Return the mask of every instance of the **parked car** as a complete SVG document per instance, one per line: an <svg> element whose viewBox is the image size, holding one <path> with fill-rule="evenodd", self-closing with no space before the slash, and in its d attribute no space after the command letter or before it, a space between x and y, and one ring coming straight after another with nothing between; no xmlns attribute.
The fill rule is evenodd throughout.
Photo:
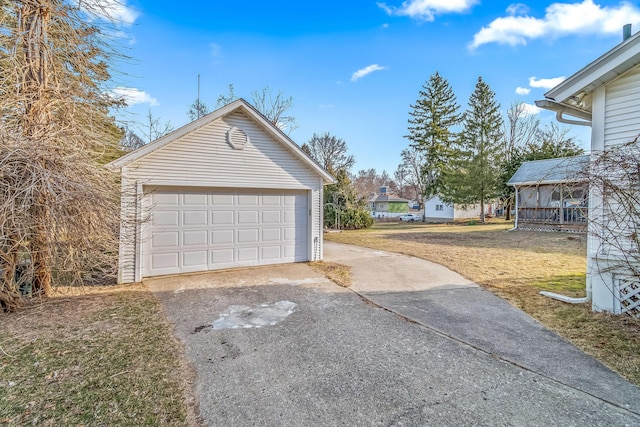
<svg viewBox="0 0 640 427"><path fill-rule="evenodd" d="M401 222L413 222L421 220L419 216L415 214L410 213L398 217L398 220Z"/></svg>

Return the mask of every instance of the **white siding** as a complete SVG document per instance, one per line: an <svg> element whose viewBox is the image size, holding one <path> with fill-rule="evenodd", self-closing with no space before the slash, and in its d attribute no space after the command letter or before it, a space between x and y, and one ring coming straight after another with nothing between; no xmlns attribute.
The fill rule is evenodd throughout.
<svg viewBox="0 0 640 427"><path fill-rule="evenodd" d="M441 200L439 196L434 196L425 202L425 219L428 221L450 221L454 219L454 208L452 205L446 204ZM442 206L442 210L437 210L436 206Z"/></svg>
<svg viewBox="0 0 640 427"><path fill-rule="evenodd" d="M310 205L312 212L309 240L309 254L312 259L320 259L322 247L321 201L322 179L292 152L276 140L259 125L241 112L236 111L196 130L133 162L122 169L122 185L123 191L119 282L124 283L135 281L140 262L134 255L140 251L139 222L141 194L137 194L143 186L158 185L194 186L209 188L238 188L311 190ZM250 138L243 150L234 149L226 142L226 133L233 126L244 131Z"/></svg>
<svg viewBox="0 0 640 427"><path fill-rule="evenodd" d="M313 173L303 162L277 142L258 125L241 113L237 112L213 122L197 130L130 164L128 168L130 178L146 180L151 179L156 181L167 180L186 183L208 184L213 187L224 187L267 188L309 189L317 187L317 174ZM234 126L244 130L251 140L242 150L233 149L226 141L226 132Z"/></svg>
<svg viewBox="0 0 640 427"><path fill-rule="evenodd" d="M636 67L627 74L607 85L606 90L604 135L605 141L605 147L629 142L636 138L640 132L640 67Z"/></svg>

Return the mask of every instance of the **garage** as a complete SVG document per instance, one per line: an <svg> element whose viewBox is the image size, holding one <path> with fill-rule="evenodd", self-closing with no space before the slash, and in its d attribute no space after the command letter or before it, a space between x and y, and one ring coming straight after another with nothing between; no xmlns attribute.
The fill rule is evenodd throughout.
<svg viewBox="0 0 640 427"><path fill-rule="evenodd" d="M149 237L143 240L147 246L143 251L147 258L144 262L144 277L237 267L308 261L308 194L294 191L260 190L195 190L187 188L154 188L147 189L151 208L146 233Z"/></svg>
<svg viewBox="0 0 640 427"><path fill-rule="evenodd" d="M107 168L120 173L121 185L121 217L118 283L138 282L148 277L273 264L322 260L323 186L334 182L333 177L300 149L298 145L242 98L199 119L108 164Z"/></svg>

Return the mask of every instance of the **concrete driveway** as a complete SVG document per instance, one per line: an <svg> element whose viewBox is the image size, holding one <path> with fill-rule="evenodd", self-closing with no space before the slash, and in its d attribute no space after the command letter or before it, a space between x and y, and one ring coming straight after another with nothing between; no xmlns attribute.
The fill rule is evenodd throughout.
<svg viewBox="0 0 640 427"><path fill-rule="evenodd" d="M162 304L196 372L196 394L205 425L266 425L289 426L324 425L464 425L571 426L640 425L640 391L517 311L458 276L432 264L348 246L327 244L325 258L353 266L354 288L361 294L336 286L304 263L145 280ZM572 382L573 376L556 378L551 373L519 362L520 352L511 353L522 345L548 347L563 347L568 353L551 353L550 360L563 356L570 365L587 363L580 370L595 372L591 382L604 382L601 388L582 385L585 375ZM410 286L404 279L383 285L393 274L388 265L397 263L397 275L412 274ZM496 334L486 329L506 329L502 343L493 343ZM360 269L371 270L380 266L377 283ZM519 316L523 321L509 330L510 322ZM360 278L367 277L370 288ZM411 263L411 274L404 262ZM494 319L504 323L490 324Z"/></svg>

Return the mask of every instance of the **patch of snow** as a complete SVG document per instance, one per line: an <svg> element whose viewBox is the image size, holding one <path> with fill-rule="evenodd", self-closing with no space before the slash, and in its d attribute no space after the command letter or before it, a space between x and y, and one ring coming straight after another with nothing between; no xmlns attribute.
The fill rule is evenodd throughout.
<svg viewBox="0 0 640 427"><path fill-rule="evenodd" d="M264 303L254 307L239 305L234 305L230 306L227 313L221 314L219 318L211 324L213 330L247 328L257 328L275 325L280 322L293 313L297 304L289 301L280 301L272 304Z"/></svg>

